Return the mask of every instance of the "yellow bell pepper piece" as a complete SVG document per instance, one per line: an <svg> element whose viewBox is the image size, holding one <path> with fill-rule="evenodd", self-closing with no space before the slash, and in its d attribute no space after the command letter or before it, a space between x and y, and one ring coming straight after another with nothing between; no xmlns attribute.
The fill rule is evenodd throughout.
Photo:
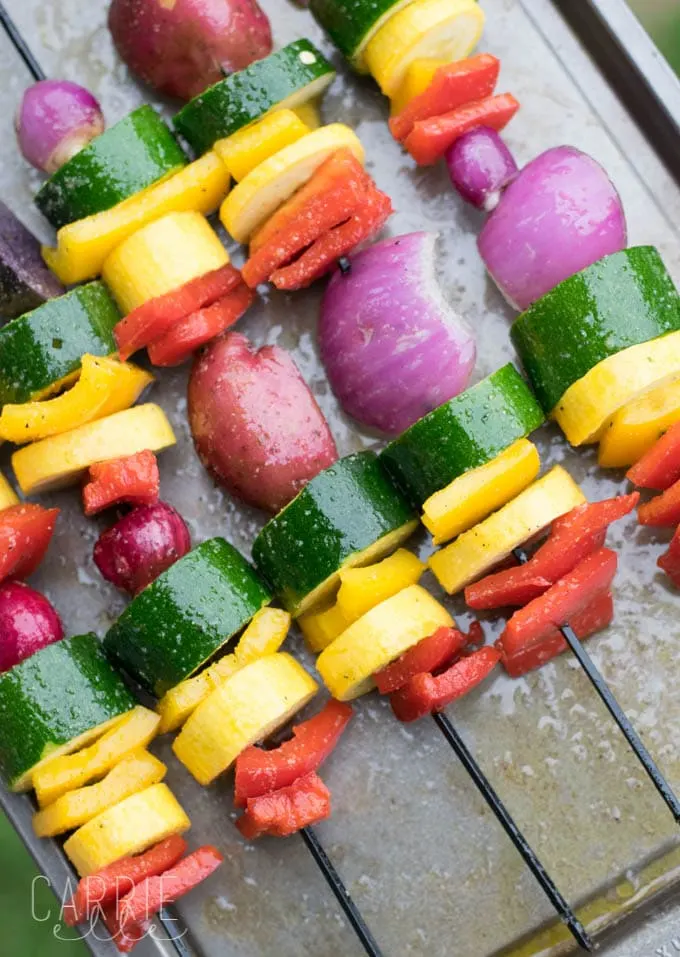
<svg viewBox="0 0 680 957"><path fill-rule="evenodd" d="M344 614L336 602L320 610L309 612L299 617L298 622L309 650L317 654L324 650L329 645L351 624L351 620Z"/></svg>
<svg viewBox="0 0 680 957"><path fill-rule="evenodd" d="M184 681L168 691L158 703L157 709L161 719L159 733L166 733L176 730L183 725L198 706L225 680L241 668L234 653L224 657L198 674Z"/></svg>
<svg viewBox="0 0 680 957"><path fill-rule="evenodd" d="M4 406L0 415L0 439L19 445L40 440L72 430L79 426L129 408L134 404L142 393L155 380L151 374L133 364L120 362L116 359L83 355L79 378L73 386L61 395L49 400L28 402L20 405L9 404Z"/></svg>
<svg viewBox="0 0 680 957"><path fill-rule="evenodd" d="M680 373L680 330L624 350L600 362L566 391L551 414L571 444L576 446L599 441L611 417L624 406L651 390L665 386Z"/></svg>
<svg viewBox="0 0 680 957"><path fill-rule="evenodd" d="M256 230L283 204L310 179L322 163L334 152L342 148L349 148L360 162L364 162L364 150L356 134L348 126L336 123L311 132L296 142L284 148L252 170L227 196L220 209L220 218L227 232L238 242L245 244Z"/></svg>
<svg viewBox="0 0 680 957"><path fill-rule="evenodd" d="M143 227L123 242L107 257L102 270L102 276L124 314L128 313L150 300L176 289L188 282L229 264L229 256L217 234L202 214L191 211L171 213Z"/></svg>
<svg viewBox="0 0 680 957"><path fill-rule="evenodd" d="M638 461L673 424L680 420L680 379L675 379L647 393L625 406L612 418L603 431L598 452L598 462L601 467L612 468L627 467Z"/></svg>
<svg viewBox="0 0 680 957"><path fill-rule="evenodd" d="M70 224L58 231L56 248L43 247L43 256L47 264L63 283L68 285L98 277L106 259L117 246L143 226L169 213L192 210L207 215L214 212L229 188L230 178L227 169L216 154L211 151L165 180L151 186L110 209Z"/></svg>
<svg viewBox="0 0 680 957"><path fill-rule="evenodd" d="M60 488L79 481L91 465L104 461L129 456L145 450L156 452L175 444L176 439L165 414L159 406L151 403L123 411L56 436L48 438L19 450L12 457L12 465L21 490L26 496Z"/></svg>
<svg viewBox="0 0 680 957"><path fill-rule="evenodd" d="M482 522L460 536L448 546L431 556L429 565L443 588L450 594L455 594L509 556L515 548L519 547L548 526L555 520L586 501L580 488L562 467L557 466L523 491L513 500Z"/></svg>
<svg viewBox="0 0 680 957"><path fill-rule="evenodd" d="M34 833L39 837L52 837L80 827L96 816L130 796L163 780L167 771L166 766L146 750L139 750L125 757L99 782L67 793L44 809L35 813L33 817Z"/></svg>
<svg viewBox="0 0 680 957"><path fill-rule="evenodd" d="M19 504L19 499L12 488L4 475L0 471L0 511L11 507L15 505Z"/></svg>
<svg viewBox="0 0 680 957"><path fill-rule="evenodd" d="M322 652L317 662L317 668L331 694L340 701L347 701L369 692L374 686L373 675L441 627L452 627L454 622L447 610L419 585L412 585L373 608L355 622L328 647Z"/></svg>
<svg viewBox="0 0 680 957"><path fill-rule="evenodd" d="M228 769L245 748L265 739L285 724L314 697L318 689L317 684L298 662L286 653L278 653L255 661L241 669L223 683L194 711L173 743L173 752L200 784L208 785L220 774Z"/></svg>
<svg viewBox="0 0 680 957"><path fill-rule="evenodd" d="M425 564L419 560L417 556L405 549L400 549L377 564L365 567L343 569L340 573L341 584L337 598L338 606L351 623L355 621L381 602L390 598L409 586L417 583L426 569Z"/></svg>
<svg viewBox="0 0 680 957"><path fill-rule="evenodd" d="M313 100L301 104L293 108L292 112L304 123L308 130L315 130L322 126L322 119L320 113L320 106L318 101Z"/></svg>
<svg viewBox="0 0 680 957"><path fill-rule="evenodd" d="M435 544L439 545L466 531L514 498L536 478L540 470L540 459L537 448L528 440L520 439L491 461L460 476L443 489L431 496L423 506L423 523L433 535Z"/></svg>
<svg viewBox="0 0 680 957"><path fill-rule="evenodd" d="M311 129L297 116L297 111L282 109L268 114L257 123L250 125L230 136L216 142L213 149L222 160L236 182L242 180L248 173L277 152L302 138Z"/></svg>
<svg viewBox="0 0 680 957"><path fill-rule="evenodd" d="M385 95L392 97L401 87L411 63L424 58L445 59L449 62L463 59L469 55L481 38L485 21L485 15L476 0L415 0L388 20L367 45L364 54L365 63Z"/></svg>
<svg viewBox="0 0 680 957"><path fill-rule="evenodd" d="M426 91L432 84L436 71L452 62L448 59L436 58L425 58L412 61L409 66L402 83L391 99L391 112L393 116L398 114L414 99Z"/></svg>
<svg viewBox="0 0 680 957"><path fill-rule="evenodd" d="M279 651L285 640L291 625L291 617L289 613L281 609L266 607L258 611L242 634L235 650L235 655L240 666L244 666L259 658L272 655Z"/></svg>
<svg viewBox="0 0 680 957"><path fill-rule="evenodd" d="M64 851L80 876L85 877L98 871L123 857L141 853L168 837L186 832L191 826L190 820L170 789L162 782L133 795L95 817L76 831L64 844Z"/></svg>
<svg viewBox="0 0 680 957"><path fill-rule="evenodd" d="M33 775L33 785L39 805L43 809L68 792L77 789L105 774L130 752L146 747L157 733L160 719L157 713L138 705L116 725L90 746L73 754L57 757L44 763Z"/></svg>

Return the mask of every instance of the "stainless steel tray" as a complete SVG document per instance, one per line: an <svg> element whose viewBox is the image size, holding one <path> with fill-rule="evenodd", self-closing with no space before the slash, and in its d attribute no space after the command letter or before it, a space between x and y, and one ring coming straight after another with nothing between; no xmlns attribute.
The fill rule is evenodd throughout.
<svg viewBox="0 0 680 957"><path fill-rule="evenodd" d="M334 796L334 816L317 830L387 956L478 957L567 953L569 947L544 897L431 722L406 729L395 724L383 702L371 697L358 703L358 716L325 774ZM648 917L643 908L665 891L673 895L680 873L680 845L673 821L573 661L565 656L521 682L500 676L449 714L564 892L594 929L620 928L601 951L613 957L671 954L680 928L680 908L664 902ZM680 191L669 169L678 173L680 86L621 0L483 0L489 21L483 47L503 58L501 86L516 93L524 107L507 134L520 161L564 141L591 152L606 166L625 199L632 243L655 243L680 282L680 249L675 225L680 218ZM328 957L362 952L300 838L245 846L233 826L229 781L204 791L182 771L163 740L158 751L171 762L169 781L193 818L192 840L216 842L227 855L224 867L181 907L190 952L229 957ZM474 244L481 218L458 202L441 169L416 171L390 138L385 123L385 102L371 83L352 76L338 59L340 76L324 101L324 117L352 123L366 144L371 172L396 201L390 234L427 227L440 232L439 274L446 293L478 331L479 378L513 356L507 333L511 314L485 275ZM616 586L617 617L608 633L593 640L589 649L670 781L680 790L679 599L656 573L655 559L663 544L629 522L611 536L623 556ZM8 0L6 6L46 72L82 81L100 97L111 120L150 96L132 83L114 54L105 25L106 0ZM161 376L155 394L178 429L179 446L162 457L163 495L186 515L196 539L220 533L247 552L262 516L238 506L212 486L194 456L185 418L185 370ZM83 520L74 492L50 497L65 511L51 554L35 581L57 603L70 633L105 628L123 607L122 598L101 581L90 558L101 523ZM274 294L243 319L242 328L256 343L275 342L291 349L327 415L342 453L377 443L338 411L317 357L314 334L320 290L290 296ZM29 75L9 40L0 35L0 192L37 232L47 233L30 202L36 181L19 158L12 131L12 114ZM593 498L624 488L619 475L598 471L592 451L576 454L547 428L540 438L545 463L564 462ZM70 872L56 844L31 838L29 800L1 794L0 800L58 894ZM332 53L308 14L281 0L264 0L279 45L304 34ZM565 17L592 43L608 77L646 124L641 132ZM165 944L148 941L136 951L143 957L169 952ZM93 954L112 957L112 945L88 938ZM465 610L453 601L452 607L465 622Z"/></svg>

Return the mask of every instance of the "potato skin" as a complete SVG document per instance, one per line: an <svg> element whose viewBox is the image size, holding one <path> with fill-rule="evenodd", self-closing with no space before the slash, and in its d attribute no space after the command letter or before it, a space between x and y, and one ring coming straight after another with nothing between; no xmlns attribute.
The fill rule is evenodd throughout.
<svg viewBox="0 0 680 957"><path fill-rule="evenodd" d="M217 482L236 498L267 511L277 512L293 498L309 480L337 460L337 450L326 420L290 355L278 346L266 346L258 350L240 333L231 333L216 340L193 362L188 389L188 416L196 451L201 461Z"/></svg>

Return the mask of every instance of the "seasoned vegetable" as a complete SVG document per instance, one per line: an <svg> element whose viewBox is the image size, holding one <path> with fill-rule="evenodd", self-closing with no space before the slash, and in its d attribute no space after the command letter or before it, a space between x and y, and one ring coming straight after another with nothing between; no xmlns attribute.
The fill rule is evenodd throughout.
<svg viewBox="0 0 680 957"><path fill-rule="evenodd" d="M116 504L143 505L153 505L159 500L160 476L156 456L149 449L129 456L113 459L92 465L89 470L88 479L82 490L85 513L88 517Z"/></svg>
<svg viewBox="0 0 680 957"><path fill-rule="evenodd" d="M35 83L25 90L15 121L18 144L24 158L37 169L52 175L104 130L105 122L99 103L87 89L69 81L47 79Z"/></svg>
<svg viewBox="0 0 680 957"><path fill-rule="evenodd" d="M641 526L662 526L673 527L680 524L680 481L678 481L660 495L640 505L638 512L638 521Z"/></svg>
<svg viewBox="0 0 680 957"><path fill-rule="evenodd" d="M0 471L0 513L19 504L19 500L5 476ZM2 524L0 524L0 542L4 545L2 538ZM0 523L2 523L2 518L0 515ZM0 571L0 580L2 580L1 575ZM9 551L9 547L5 550Z"/></svg>
<svg viewBox="0 0 680 957"><path fill-rule="evenodd" d="M245 839L252 840L263 835L282 837L288 836L329 817L331 812L331 795L325 784L315 772L311 772L293 783L274 792L248 799L245 813L236 821L236 825Z"/></svg>
<svg viewBox="0 0 680 957"><path fill-rule="evenodd" d="M4 506L0 513L0 582L10 577L17 579L26 578L34 572L42 560L50 543L59 511L58 509L47 509L35 504L13 504L12 497L17 498L3 489L3 498Z"/></svg>
<svg viewBox="0 0 680 957"><path fill-rule="evenodd" d="M243 335L231 333L217 340L198 357L192 369L188 391L188 414L193 438L199 458L217 481L236 497L256 506L275 512L287 504L307 482L337 459L336 447L321 411L290 356L277 346L268 346L256 351Z"/></svg>
<svg viewBox="0 0 680 957"><path fill-rule="evenodd" d="M339 573L341 584L337 596L337 605L350 623L356 620L376 605L396 594L403 589L418 582L425 570L425 565L412 553L405 549L399 549L395 553L375 564L366 567L346 568Z"/></svg>
<svg viewBox="0 0 680 957"><path fill-rule="evenodd" d="M680 425L675 424L655 443L627 473L627 478L635 485L641 488L648 488L662 491L669 488L680 479Z"/></svg>
<svg viewBox="0 0 680 957"><path fill-rule="evenodd" d="M614 468L630 466L637 462L671 426L680 420L680 378L661 385L645 393L637 399L627 404L614 415L601 434L597 461L602 468Z"/></svg>
<svg viewBox="0 0 680 957"><path fill-rule="evenodd" d="M291 109L277 109L272 113L268 113L259 121L215 142L214 149L223 161L236 182L242 180L251 170L282 149L297 141L312 130Z"/></svg>
<svg viewBox="0 0 680 957"><path fill-rule="evenodd" d="M518 167L510 151L498 133L489 127L483 126L472 129L459 137L446 152L446 160L452 184L464 199L474 206L487 212L492 212L498 205L504 191L518 174Z"/></svg>
<svg viewBox="0 0 680 957"><path fill-rule="evenodd" d="M55 609L44 596L21 582L9 581L0 585L0 672L5 672L48 645L61 640L64 635L62 623Z"/></svg>
<svg viewBox="0 0 680 957"><path fill-rule="evenodd" d="M23 224L5 204L0 201L0 321L15 319L27 312L35 309L49 299L60 296L66 291L59 281L46 267L41 255L39 241Z"/></svg>
<svg viewBox="0 0 680 957"><path fill-rule="evenodd" d="M367 44L383 25L401 9L409 4L412 0L310 0L310 10L344 56L351 60L354 66L363 72L368 72L362 57Z"/></svg>
<svg viewBox="0 0 680 957"><path fill-rule="evenodd" d="M680 526L675 533L667 551L661 555L657 561L657 565L667 574L675 586L680 588Z"/></svg>
<svg viewBox="0 0 680 957"><path fill-rule="evenodd" d="M391 694L408 684L411 679L419 675L439 670L452 661L468 645L468 635L454 627L440 627L436 631L413 646L397 659L373 675L379 694Z"/></svg>
<svg viewBox="0 0 680 957"><path fill-rule="evenodd" d="M467 694L488 677L501 659L501 653L493 647L486 647L474 652L455 663L442 673L435 676L429 673L416 675L391 696L391 704L396 717L401 721L407 723L417 720L433 712L442 711L455 700Z"/></svg>

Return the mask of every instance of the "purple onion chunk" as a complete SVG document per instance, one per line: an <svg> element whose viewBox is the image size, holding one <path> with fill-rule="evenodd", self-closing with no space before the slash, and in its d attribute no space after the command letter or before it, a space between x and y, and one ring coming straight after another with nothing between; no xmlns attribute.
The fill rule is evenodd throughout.
<svg viewBox="0 0 680 957"><path fill-rule="evenodd" d="M417 232L379 242L353 256L349 273L336 273L329 283L322 304L319 334L321 354L331 385L344 410L361 423L391 435L397 434L467 387L476 359L476 343L468 326L444 298L435 275L435 233Z"/></svg>
<svg viewBox="0 0 680 957"><path fill-rule="evenodd" d="M93 139L104 131L105 123L99 103L88 90L72 82L57 80L43 80L34 84L25 91L15 122L18 143L24 158L34 167L51 175L82 149Z"/></svg>
<svg viewBox="0 0 680 957"><path fill-rule="evenodd" d="M48 299L62 295L66 290L45 265L41 253L40 242L23 224L5 204L0 201L0 325L40 306Z"/></svg>
<svg viewBox="0 0 680 957"><path fill-rule="evenodd" d="M590 156L572 147L563 146L552 149L540 155L526 166L504 192L500 202L485 224L478 239L479 251L492 278L511 305L521 312L563 281L604 257L625 248L627 241L626 219L619 195L603 168Z"/></svg>
<svg viewBox="0 0 680 957"><path fill-rule="evenodd" d="M50 644L61 640L64 635L62 623L55 609L43 595L21 582L8 581L0 585L0 674L5 672Z"/></svg>
<svg viewBox="0 0 680 957"><path fill-rule="evenodd" d="M508 147L496 131L487 127L479 127L468 132L458 139L446 152L446 160L452 184L466 201L478 208L490 212L498 205L503 191L513 180L518 172L518 167Z"/></svg>

